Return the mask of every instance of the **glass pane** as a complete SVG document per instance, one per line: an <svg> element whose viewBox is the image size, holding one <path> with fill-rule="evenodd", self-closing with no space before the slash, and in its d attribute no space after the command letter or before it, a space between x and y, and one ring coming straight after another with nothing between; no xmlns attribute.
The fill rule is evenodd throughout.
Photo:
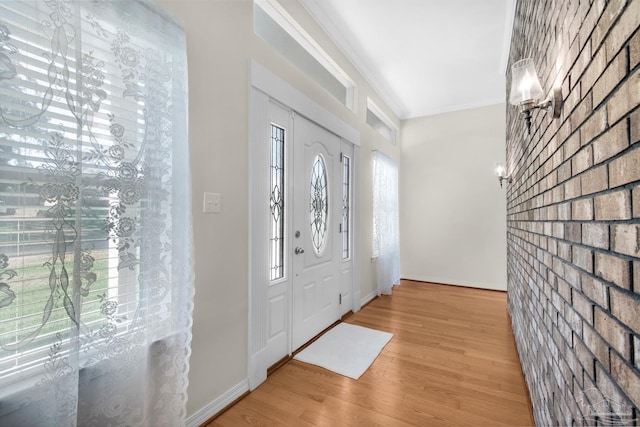
<svg viewBox="0 0 640 427"><path fill-rule="evenodd" d="M319 153L313 162L310 189L310 219L312 242L317 253L320 254L324 246L327 235L328 202L327 179L325 163L321 155Z"/></svg>
<svg viewBox="0 0 640 427"><path fill-rule="evenodd" d="M350 223L350 158L345 156L343 158L343 182L342 215L342 222L341 226L342 236L342 258L347 260L350 256L350 231L349 227Z"/></svg>
<svg viewBox="0 0 640 427"><path fill-rule="evenodd" d="M366 122L378 133L391 143L395 145L395 139L394 130L388 125L372 111L369 109L367 109L366 118Z"/></svg>
<svg viewBox="0 0 640 427"><path fill-rule="evenodd" d="M284 140L285 130L272 124L271 129L271 151L270 174L270 186L271 190L270 201L271 219L270 242L270 279L275 280L284 277Z"/></svg>

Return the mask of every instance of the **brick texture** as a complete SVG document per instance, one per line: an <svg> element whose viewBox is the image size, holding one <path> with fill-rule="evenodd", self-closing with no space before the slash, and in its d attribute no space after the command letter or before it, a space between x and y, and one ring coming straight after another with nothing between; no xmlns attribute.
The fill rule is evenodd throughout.
<svg viewBox="0 0 640 427"><path fill-rule="evenodd" d="M612 282L618 286L626 289L630 289L631 266L628 260L618 257L603 253L595 253L595 262L594 273L598 276L608 281Z"/></svg>
<svg viewBox="0 0 640 427"><path fill-rule="evenodd" d="M630 116L630 143L635 143L640 141L640 110L638 110ZM638 37L638 38L640 42L640 37ZM640 36L640 33L637 34Z"/></svg>
<svg viewBox="0 0 640 427"><path fill-rule="evenodd" d="M601 195L594 198L594 211L596 220L627 220L631 218L631 200L629 190L622 190L615 192ZM640 203L640 190L637 193L638 203Z"/></svg>
<svg viewBox="0 0 640 427"><path fill-rule="evenodd" d="M607 160L628 147L629 142L626 136L627 130L626 121L622 121L606 132L593 143L594 157L594 163L600 163Z"/></svg>
<svg viewBox="0 0 640 427"><path fill-rule="evenodd" d="M612 248L615 252L636 257L640 256L640 224L618 224L611 226L612 232Z"/></svg>
<svg viewBox="0 0 640 427"><path fill-rule="evenodd" d="M624 155L616 159L610 163L610 180L612 188L632 182L640 180L640 147L637 148L625 153Z"/></svg>
<svg viewBox="0 0 640 427"><path fill-rule="evenodd" d="M637 334L640 334L640 298L636 295L613 288L611 290L611 313L615 316Z"/></svg>
<svg viewBox="0 0 640 427"><path fill-rule="evenodd" d="M638 187L633 188L633 198L632 196L633 204L633 217L635 218L639 218L640 216L640 186L636 186Z"/></svg>
<svg viewBox="0 0 640 427"><path fill-rule="evenodd" d="M515 180L507 186L507 227L508 297L514 335L532 400L536 425L601 425L604 417L593 418L598 404L610 403L604 415L611 425L640 425L640 107L640 0L578 0L558 1L518 0L509 63L528 57L533 58L543 87L548 92L554 83L561 87L565 102L559 119L553 119L540 110L533 111L531 134L527 130L517 107L509 106L507 110L507 158ZM506 92L510 90L510 70L508 70Z"/></svg>

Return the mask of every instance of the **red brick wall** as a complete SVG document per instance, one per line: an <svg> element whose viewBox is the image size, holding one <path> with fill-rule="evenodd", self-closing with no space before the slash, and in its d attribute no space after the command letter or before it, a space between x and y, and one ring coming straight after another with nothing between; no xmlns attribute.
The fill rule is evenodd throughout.
<svg viewBox="0 0 640 427"><path fill-rule="evenodd" d="M534 112L530 136L516 106L507 106L507 165L514 179L507 189L508 249L508 296L515 337L531 395L537 425L594 425L613 421L628 425L640 425L640 181L640 20L640 0L518 0L509 64L526 57L534 58L542 85L548 91L555 85L561 87L565 102L560 119L552 119L541 110ZM510 72L507 77L507 94L510 89Z"/></svg>

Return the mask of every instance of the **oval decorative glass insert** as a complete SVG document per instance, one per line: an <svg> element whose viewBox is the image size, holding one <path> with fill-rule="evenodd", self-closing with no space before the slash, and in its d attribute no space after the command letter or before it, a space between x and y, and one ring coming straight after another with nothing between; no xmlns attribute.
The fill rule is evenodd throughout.
<svg viewBox="0 0 640 427"><path fill-rule="evenodd" d="M319 254L323 248L327 237L328 198L326 166L322 157L319 153L314 160L311 173L310 192L310 221L312 242L317 254Z"/></svg>

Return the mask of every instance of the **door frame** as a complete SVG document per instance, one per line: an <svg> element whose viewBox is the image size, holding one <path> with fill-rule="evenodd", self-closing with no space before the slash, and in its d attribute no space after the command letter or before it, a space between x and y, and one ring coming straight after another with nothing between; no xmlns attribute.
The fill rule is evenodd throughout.
<svg viewBox="0 0 640 427"><path fill-rule="evenodd" d="M358 131L344 122L258 63L252 60L249 64L250 85L249 90L249 244L248 270L249 278L248 302L248 381L250 390L254 389L266 379L267 368L265 358L267 339L267 286L269 282L268 271L268 239L264 238L268 225L269 212L263 201L263 195L269 193L268 182L262 167L269 157L268 136L265 132L265 123L269 123L268 109L271 98L292 111L295 115L300 115L340 137L342 141L353 145L352 193L352 247L353 253L352 310L356 313L360 308L360 249L359 210L359 161L360 135ZM291 351L291 336L289 336L289 355ZM289 312L289 322L292 317ZM291 324L288 328L290 335Z"/></svg>

